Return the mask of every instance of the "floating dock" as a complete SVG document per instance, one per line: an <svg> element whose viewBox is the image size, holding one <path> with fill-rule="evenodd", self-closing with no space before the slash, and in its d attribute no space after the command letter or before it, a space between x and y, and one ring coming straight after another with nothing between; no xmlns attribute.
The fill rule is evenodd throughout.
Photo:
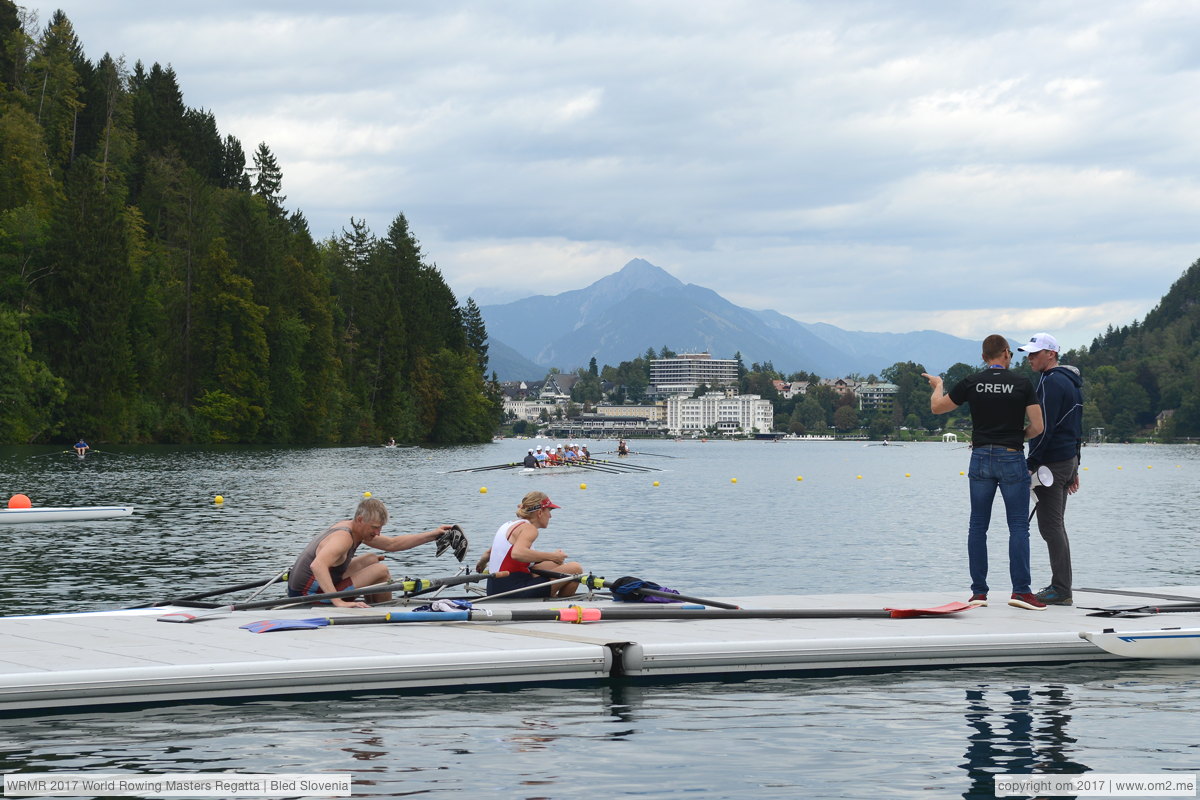
<svg viewBox="0 0 1200 800"><path fill-rule="evenodd" d="M636 678L666 680L681 676L727 677L756 673L792 674L1110 660L1120 660L1079 636L1081 632L1200 626L1200 613L1175 613L1133 618L1088 616L1083 608L1167 604L1139 594L1200 597L1200 585L1128 589L1129 595L1076 591L1075 606L1032 611L1008 607L1006 594L995 594L991 605L948 616L906 619L879 618L604 621L570 625L559 622L444 622L337 626L254 634L238 626L260 620L380 614L380 609L302 608L234 612L187 624L157 622L170 608L0 618L0 713L53 709L69 711L127 704L168 703L311 693L461 687L508 688L519 684ZM957 593L891 593L883 594L723 597L745 608L919 608L962 599ZM568 603L547 601L508 608L563 607ZM585 606L612 607L610 602L598 600Z"/></svg>

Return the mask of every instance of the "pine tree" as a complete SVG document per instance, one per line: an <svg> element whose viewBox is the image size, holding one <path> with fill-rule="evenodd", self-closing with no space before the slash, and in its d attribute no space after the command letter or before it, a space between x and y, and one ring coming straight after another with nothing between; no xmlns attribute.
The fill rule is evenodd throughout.
<svg viewBox="0 0 1200 800"><path fill-rule="evenodd" d="M282 203L287 198L280 194L282 183L282 171L269 147L264 141L258 147L253 157L254 167L252 171L255 177L252 188L254 194L264 199L272 216L282 217L284 212Z"/></svg>
<svg viewBox="0 0 1200 800"><path fill-rule="evenodd" d="M473 299L468 297L466 305L462 311L463 324L465 328L467 345L475 354L480 375L486 375L488 368L488 338L481 312Z"/></svg>

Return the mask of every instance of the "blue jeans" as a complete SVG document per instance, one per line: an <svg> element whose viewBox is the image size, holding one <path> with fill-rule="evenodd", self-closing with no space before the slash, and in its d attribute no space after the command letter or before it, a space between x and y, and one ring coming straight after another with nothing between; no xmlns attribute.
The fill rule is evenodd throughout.
<svg viewBox="0 0 1200 800"><path fill-rule="evenodd" d="M988 594L987 574L988 569L987 532L990 522L993 501L998 486L1004 501L1009 533L1009 566L1013 593L1029 593L1031 583L1029 541L1029 520L1030 480L1023 451L1010 451L1000 446L986 446L973 449L969 470L971 509L967 544L972 593Z"/></svg>

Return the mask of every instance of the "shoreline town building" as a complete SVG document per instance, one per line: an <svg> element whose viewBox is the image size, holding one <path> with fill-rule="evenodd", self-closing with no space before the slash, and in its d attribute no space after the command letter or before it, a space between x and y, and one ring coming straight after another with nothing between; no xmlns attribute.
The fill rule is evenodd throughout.
<svg viewBox="0 0 1200 800"><path fill-rule="evenodd" d="M739 379L738 361L734 359L713 359L709 353L683 354L669 358L651 360L649 394L660 397L682 394L692 394L702 385L714 390L729 386L737 386Z"/></svg>

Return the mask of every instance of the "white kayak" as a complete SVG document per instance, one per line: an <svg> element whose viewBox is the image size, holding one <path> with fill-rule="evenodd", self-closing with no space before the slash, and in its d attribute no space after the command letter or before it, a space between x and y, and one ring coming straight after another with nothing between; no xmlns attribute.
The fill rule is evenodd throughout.
<svg viewBox="0 0 1200 800"><path fill-rule="evenodd" d="M1081 632L1079 636L1095 644L1110 653L1133 658L1162 659L1185 659L1200 660L1200 628L1167 628L1158 630L1138 631L1127 631Z"/></svg>
<svg viewBox="0 0 1200 800"><path fill-rule="evenodd" d="M134 510L134 506L92 506L90 507L45 507L23 508L0 508L0 523L33 523L63 521L94 520L131 516Z"/></svg>

